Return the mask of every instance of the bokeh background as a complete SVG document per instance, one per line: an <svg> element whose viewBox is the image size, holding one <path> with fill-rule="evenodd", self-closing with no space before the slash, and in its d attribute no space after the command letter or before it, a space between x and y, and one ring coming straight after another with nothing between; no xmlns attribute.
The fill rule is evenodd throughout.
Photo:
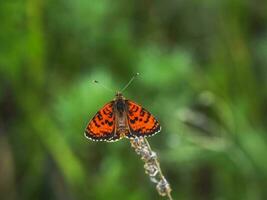
<svg viewBox="0 0 267 200"><path fill-rule="evenodd" d="M154 187L144 172L143 163L135 153L127 139L114 143L98 143L87 140L83 134L86 124L98 109L113 98L115 94L91 83L95 78L113 90L119 90L137 71L141 74L125 92L124 96L141 104L155 115L162 124L162 132L148 139L151 146L158 154L163 171L172 187L174 199L255 200L267 199L267 105L267 2L263 0L250 1L246 0L210 0L202 1L188 0L154 1L68 0L11 0L0 3L0 181L0 199L7 200L72 200L87 199L94 200L119 199L130 200L165 199L158 196Z"/></svg>

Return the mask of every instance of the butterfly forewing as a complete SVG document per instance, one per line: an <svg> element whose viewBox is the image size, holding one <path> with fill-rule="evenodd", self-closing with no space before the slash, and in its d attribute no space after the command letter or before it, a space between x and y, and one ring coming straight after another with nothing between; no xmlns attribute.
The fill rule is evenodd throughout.
<svg viewBox="0 0 267 200"><path fill-rule="evenodd" d="M97 141L114 141L118 139L120 139L115 134L115 115L113 106L115 101L111 101L98 111L88 124L85 131L85 134L87 138Z"/></svg>
<svg viewBox="0 0 267 200"><path fill-rule="evenodd" d="M160 124L159 123L153 115L145 109L136 103L130 100L125 100L126 105L127 119L131 134L129 135L134 136L144 137L149 136L155 134L161 130Z"/></svg>

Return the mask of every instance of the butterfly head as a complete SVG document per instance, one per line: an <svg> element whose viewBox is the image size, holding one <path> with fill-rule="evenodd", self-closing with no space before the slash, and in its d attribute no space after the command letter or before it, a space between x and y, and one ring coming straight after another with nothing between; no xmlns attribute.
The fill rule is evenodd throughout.
<svg viewBox="0 0 267 200"><path fill-rule="evenodd" d="M115 97L118 101L118 99L124 99L124 98L121 92L119 91L117 92L116 93Z"/></svg>

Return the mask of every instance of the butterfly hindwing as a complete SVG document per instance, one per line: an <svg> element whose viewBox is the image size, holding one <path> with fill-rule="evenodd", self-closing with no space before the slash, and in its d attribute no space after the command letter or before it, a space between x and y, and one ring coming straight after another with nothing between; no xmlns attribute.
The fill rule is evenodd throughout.
<svg viewBox="0 0 267 200"><path fill-rule="evenodd" d="M115 134L115 115L113 106L115 101L111 101L98 111L88 124L85 130L85 136L90 139L97 141L114 141L118 139L118 138Z"/></svg>
<svg viewBox="0 0 267 200"><path fill-rule="evenodd" d="M157 133L161 130L160 124L159 123L152 114L142 107L134 102L130 100L126 100L126 106L127 118L131 134L131 136L137 136L144 137L153 135Z"/></svg>

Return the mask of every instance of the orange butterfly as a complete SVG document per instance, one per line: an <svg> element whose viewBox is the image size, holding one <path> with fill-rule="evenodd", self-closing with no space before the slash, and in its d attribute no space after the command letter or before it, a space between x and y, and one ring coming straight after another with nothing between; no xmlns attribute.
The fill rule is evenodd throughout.
<svg viewBox="0 0 267 200"><path fill-rule="evenodd" d="M143 107L132 101L124 98L121 92L117 92L114 100L106 104L103 108L98 111L88 124L85 130L85 136L90 139L96 141L104 141L113 142L123 138L124 137L130 138L139 137L144 137L151 136L161 131L161 127L159 123L152 114L145 109ZM132 81L136 77L133 77L125 87L122 91L127 88Z"/></svg>

